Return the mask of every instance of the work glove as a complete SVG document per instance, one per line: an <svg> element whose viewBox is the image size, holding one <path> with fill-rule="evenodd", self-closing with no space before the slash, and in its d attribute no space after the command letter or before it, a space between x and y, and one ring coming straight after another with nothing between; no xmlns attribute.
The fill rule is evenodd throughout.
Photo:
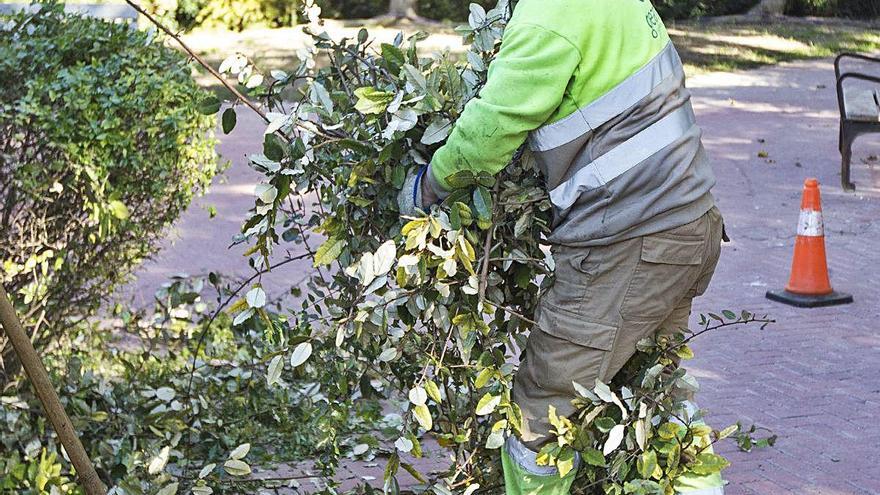
<svg viewBox="0 0 880 495"><path fill-rule="evenodd" d="M430 188L430 184L423 180L426 173L430 173L428 166L423 166L418 171L409 173L398 196L398 205L401 216L415 216L419 211L423 211L428 207L437 202L439 198Z"/></svg>

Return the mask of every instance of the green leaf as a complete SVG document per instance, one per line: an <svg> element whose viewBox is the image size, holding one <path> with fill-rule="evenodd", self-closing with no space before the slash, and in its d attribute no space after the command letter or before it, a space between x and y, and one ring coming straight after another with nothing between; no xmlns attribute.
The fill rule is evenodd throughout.
<svg viewBox="0 0 880 495"><path fill-rule="evenodd" d="M156 495L176 495L178 491L179 484L178 482L174 482L165 486L156 493Z"/></svg>
<svg viewBox="0 0 880 495"><path fill-rule="evenodd" d="M344 149L347 149L361 153L368 154L373 153L373 148L367 144L353 139L343 139L335 143Z"/></svg>
<svg viewBox="0 0 880 495"><path fill-rule="evenodd" d="M222 126L222 130L224 134L228 134L232 132L236 125L237 121L237 115L235 110L231 107L225 110L222 115L221 122Z"/></svg>
<svg viewBox="0 0 880 495"><path fill-rule="evenodd" d="M280 162L284 157L284 149L280 141L280 137L273 134L268 134L264 136L263 151L264 156L268 159L275 162Z"/></svg>
<svg viewBox="0 0 880 495"><path fill-rule="evenodd" d="M474 383L474 387L478 389L482 388L487 385L489 381L494 375L494 369L490 368L484 368L477 376Z"/></svg>
<svg viewBox="0 0 880 495"><path fill-rule="evenodd" d="M486 444L486 448L492 450L497 449L503 446L505 441L505 436L503 430L498 430L491 433L487 439Z"/></svg>
<svg viewBox="0 0 880 495"><path fill-rule="evenodd" d="M400 68L406 63L406 58L403 51L391 44L383 43L381 46L381 53L382 57L389 66L392 72L399 72Z"/></svg>
<svg viewBox="0 0 880 495"><path fill-rule="evenodd" d="M585 462L589 465L600 467L605 467L606 465L604 456L600 450L593 448L588 448L582 452L582 457Z"/></svg>
<svg viewBox="0 0 880 495"><path fill-rule="evenodd" d="M484 187L481 186L476 188L473 195L473 199L478 219L482 221L491 221L493 214L493 204L490 192Z"/></svg>
<svg viewBox="0 0 880 495"><path fill-rule="evenodd" d="M208 96L202 100L199 104L199 112L206 115L213 115L220 111L221 104L220 100L215 96Z"/></svg>
<svg viewBox="0 0 880 495"><path fill-rule="evenodd" d="M423 135L421 139L421 143L427 145L432 145L440 142L446 139L452 130L452 125L449 119L442 117L438 117L431 122Z"/></svg>
<svg viewBox="0 0 880 495"><path fill-rule="evenodd" d="M617 423L612 418L606 417L600 417L593 423L601 432L606 433L610 431Z"/></svg>
<svg viewBox="0 0 880 495"><path fill-rule="evenodd" d="M476 184L476 180L472 171L468 170L462 170L445 178L450 187L454 189L462 189L470 187Z"/></svg>
<svg viewBox="0 0 880 495"><path fill-rule="evenodd" d="M317 267L330 265L334 261L341 255L348 242L343 239L331 237L321 245L315 253L314 266Z"/></svg>

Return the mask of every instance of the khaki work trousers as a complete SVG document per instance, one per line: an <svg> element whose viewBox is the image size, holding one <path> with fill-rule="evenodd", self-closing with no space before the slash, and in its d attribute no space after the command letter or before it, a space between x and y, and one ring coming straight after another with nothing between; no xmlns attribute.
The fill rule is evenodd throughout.
<svg viewBox="0 0 880 495"><path fill-rule="evenodd" d="M706 291L718 261L722 236L722 218L716 207L695 221L664 232L623 241L606 246L587 248L555 246L552 251L556 263L554 283L542 296L536 316L538 327L532 330L520 368L515 378L513 399L522 409L525 426L522 440L531 450L538 451L549 439L548 407L553 404L560 416L571 416L575 411L570 401L576 396L572 381L592 389L596 379L608 382L635 353L637 342L646 337L687 328L693 299Z"/></svg>

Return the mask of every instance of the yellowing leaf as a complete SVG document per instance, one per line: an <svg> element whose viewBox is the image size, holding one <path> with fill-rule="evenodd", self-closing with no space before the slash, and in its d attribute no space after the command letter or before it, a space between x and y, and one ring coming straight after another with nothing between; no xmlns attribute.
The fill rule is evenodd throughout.
<svg viewBox="0 0 880 495"><path fill-rule="evenodd" d="M125 220L129 218L130 214L128 209L126 205L120 201L116 200L111 200L108 205L108 208L113 216L121 220Z"/></svg>
<svg viewBox="0 0 880 495"><path fill-rule="evenodd" d="M494 375L494 370L491 368L485 368L478 374L476 379L473 385L478 389L484 387Z"/></svg>
<svg viewBox="0 0 880 495"><path fill-rule="evenodd" d="M269 386L275 385L280 379L281 373L283 370L283 365L282 356L278 355L278 356L273 357L268 367L267 374L267 382Z"/></svg>
<svg viewBox="0 0 880 495"><path fill-rule="evenodd" d="M480 400L477 405L476 410L476 414L479 416L487 415L493 413L501 401L501 396L494 396L490 393L486 393Z"/></svg>
<svg viewBox="0 0 880 495"><path fill-rule="evenodd" d="M637 469L642 478L646 479L650 479L658 465L658 462L656 452L652 451L646 451L637 459Z"/></svg>
<svg viewBox="0 0 880 495"><path fill-rule="evenodd" d="M245 457L249 452L251 446L250 443L245 443L240 445L229 454L229 459L241 459Z"/></svg>
<svg viewBox="0 0 880 495"><path fill-rule="evenodd" d="M677 356L684 360L690 360L694 358L694 353L690 347L686 345L681 345L683 346L676 348L675 352Z"/></svg>
<svg viewBox="0 0 880 495"><path fill-rule="evenodd" d="M413 410L415 418L416 418L420 425L424 430L428 431L432 429L433 423L432 417L430 411L426 405L418 405L420 406L415 406Z"/></svg>
<svg viewBox="0 0 880 495"><path fill-rule="evenodd" d="M224 464L224 468L229 475L236 476L245 476L251 473L251 469L249 465L243 461L236 459L229 459Z"/></svg>
<svg viewBox="0 0 880 495"><path fill-rule="evenodd" d="M436 403L440 404L442 401L442 399L439 388L434 381L429 381L425 383L425 389L427 393Z"/></svg>
<svg viewBox="0 0 880 495"><path fill-rule="evenodd" d="M355 109L364 114L379 114L384 113L389 103L393 100L395 95L391 93L378 90L372 87L357 88L354 93L358 98Z"/></svg>
<svg viewBox="0 0 880 495"><path fill-rule="evenodd" d="M575 452L571 447L567 447L562 450L557 459L556 466L559 471L559 476L564 477L574 468Z"/></svg>

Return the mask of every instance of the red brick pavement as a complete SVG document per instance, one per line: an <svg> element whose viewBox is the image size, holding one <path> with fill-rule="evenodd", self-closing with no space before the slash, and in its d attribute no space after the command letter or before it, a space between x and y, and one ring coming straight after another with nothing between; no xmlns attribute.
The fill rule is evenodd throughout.
<svg viewBox="0 0 880 495"><path fill-rule="evenodd" d="M880 153L878 136L863 137L855 152L857 193L844 193L839 186L838 122L831 61L798 63L736 75L713 74L692 78L695 105L719 182L716 195L734 242L727 246L711 289L695 306L695 311L745 309L773 316L779 323L763 331L745 328L707 336L695 344L697 358L689 366L701 380L700 404L713 412L710 422L719 425L740 420L771 428L780 437L775 447L743 455L730 445L720 449L734 462L725 475L730 482L727 495L842 494L880 494L880 324L880 162L867 159ZM835 288L855 295L854 305L823 309L796 309L765 300L765 290L780 287L787 281L803 179L811 175L821 179L831 275Z"/></svg>

